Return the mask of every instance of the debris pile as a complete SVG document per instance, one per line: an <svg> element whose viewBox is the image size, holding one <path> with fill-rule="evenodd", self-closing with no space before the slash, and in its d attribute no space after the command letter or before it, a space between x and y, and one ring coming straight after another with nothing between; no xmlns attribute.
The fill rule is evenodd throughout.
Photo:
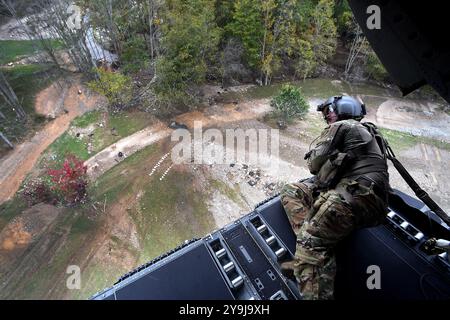
<svg viewBox="0 0 450 320"><path fill-rule="evenodd" d="M228 166L226 177L233 183L244 183L248 185L253 188L256 188L264 192L267 196L271 196L278 193L283 183L275 182L272 177L271 177L260 168L243 163L233 163Z"/></svg>

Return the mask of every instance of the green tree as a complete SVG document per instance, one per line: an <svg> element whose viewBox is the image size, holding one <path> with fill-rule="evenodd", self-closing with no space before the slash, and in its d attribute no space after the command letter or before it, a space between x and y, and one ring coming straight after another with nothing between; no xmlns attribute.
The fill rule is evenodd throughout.
<svg viewBox="0 0 450 320"><path fill-rule="evenodd" d="M340 36L345 38L348 37L349 31L352 32L353 26L352 27L353 21L353 14L347 0L341 0L337 1L334 7L334 14L336 21L337 32L338 32Z"/></svg>
<svg viewBox="0 0 450 320"><path fill-rule="evenodd" d="M111 106L116 107L123 107L127 105L131 100L132 96L132 85L131 78L122 74L118 72L114 72L106 70L102 68L95 69L98 75L98 79L92 81L88 83L88 87L93 90L105 96L108 100Z"/></svg>
<svg viewBox="0 0 450 320"><path fill-rule="evenodd" d="M316 66L315 56L313 50L312 45L308 40L299 39L298 44L298 52L299 58L296 67L296 71L297 75L303 78L304 80L312 73Z"/></svg>
<svg viewBox="0 0 450 320"><path fill-rule="evenodd" d="M215 3L215 16L216 22L218 27L223 28L227 26L232 20L234 13L234 1L226 0L216 0Z"/></svg>
<svg viewBox="0 0 450 320"><path fill-rule="evenodd" d="M123 64L123 70L125 73L132 72L130 73L136 72L143 68L147 66L150 60L149 58L148 51L145 40L140 37L133 37L123 42L121 60Z"/></svg>
<svg viewBox="0 0 450 320"><path fill-rule="evenodd" d="M312 23L313 31L310 38L315 59L315 62L319 65L323 64L327 60L334 54L337 42L337 31L333 16L334 0L320 0L312 13Z"/></svg>
<svg viewBox="0 0 450 320"><path fill-rule="evenodd" d="M307 112L309 107L307 102L299 88L291 85L284 85L281 89L279 93L272 99L271 103L271 107L274 108L274 112L276 116L285 121L288 122L292 121L294 118L302 116Z"/></svg>
<svg viewBox="0 0 450 320"><path fill-rule="evenodd" d="M234 12L231 23L229 23L226 27L227 32L241 41L245 51L245 58L248 65L255 70L259 70L261 66L261 57L262 41L264 37L264 31L266 30L262 17L262 7L260 1L248 0L237 0L235 3Z"/></svg>
<svg viewBox="0 0 450 320"><path fill-rule="evenodd" d="M162 41L163 54L157 61L156 71L157 79L156 91L160 98L170 100L181 100L186 97L186 90L190 87L204 83L208 69L214 62L218 49L218 45L221 33L214 20L214 5L211 1L205 0L180 0L178 1L168 1L163 23L161 27L163 32Z"/></svg>
<svg viewBox="0 0 450 320"><path fill-rule="evenodd" d="M263 25L264 29L262 42L261 55L261 81L264 85L268 85L272 74L274 70L278 68L279 60L276 54L275 49L276 42L277 38L277 34L273 32L276 21L275 12L277 5L274 0L267 0L262 2L263 21Z"/></svg>
<svg viewBox="0 0 450 320"><path fill-rule="evenodd" d="M235 4L235 8L232 21L226 28L230 34L240 40L244 47L246 53L245 58L248 65L256 71L259 71L261 76L260 80L261 84L268 85L274 73L278 71L282 65L283 59L290 58L294 58L298 49L298 42L300 31L300 23L302 20L299 9L301 0L264 0L256 1L238 0Z"/></svg>

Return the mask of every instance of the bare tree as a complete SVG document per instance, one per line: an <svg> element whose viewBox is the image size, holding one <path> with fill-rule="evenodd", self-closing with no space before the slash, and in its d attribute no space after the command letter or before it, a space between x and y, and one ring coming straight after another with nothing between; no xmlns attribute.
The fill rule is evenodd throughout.
<svg viewBox="0 0 450 320"><path fill-rule="evenodd" d="M346 62L344 74L344 78L347 80L351 74L351 70L354 65L356 60L361 54L365 55L368 47L368 43L361 29L357 23L353 20L354 36L348 57Z"/></svg>
<svg viewBox="0 0 450 320"><path fill-rule="evenodd" d="M29 15L25 24L19 16L14 3L10 0L0 0L0 4L8 11L12 18L14 18L30 40L38 40L42 48L48 55L56 66L58 62L56 58L55 49L52 42L52 38L43 36L43 32L45 25L41 22L37 13L33 15ZM37 45L33 42L33 46L37 49Z"/></svg>
<svg viewBox="0 0 450 320"><path fill-rule="evenodd" d="M0 136L1 140L3 140L11 149L15 147L14 146L2 132L0 130Z"/></svg>
<svg viewBox="0 0 450 320"><path fill-rule="evenodd" d="M92 66L95 66L86 43L86 32L90 27L89 20L85 19L78 30L68 23L68 17L67 10L74 2L70 0L37 0L33 2L33 12L39 12L39 14L28 15L26 24L19 18L11 0L0 0L10 13L19 23L30 39L34 39L38 40L42 47L56 65L59 65L55 52L54 43L53 39L59 39L67 51L70 58L80 72L91 74Z"/></svg>
<svg viewBox="0 0 450 320"><path fill-rule="evenodd" d="M121 54L122 50L121 37L122 39L121 31L116 22L117 15L124 14L123 12L117 12L116 6L120 5L124 6L128 5L132 6L137 4L124 3L126 1L108 0L98 0L94 1L88 1L87 6L90 12L90 22L97 32L95 40L101 42L102 46L106 46L119 55ZM145 12L141 13L145 15Z"/></svg>
<svg viewBox="0 0 450 320"><path fill-rule="evenodd" d="M49 28L53 30L58 37L63 43L64 47L68 49L68 53L72 61L79 71L87 74L91 74L92 67L95 67L95 63L92 58L86 42L86 34L90 27L89 20L85 18L78 29L68 24L67 14L66 12L68 7L72 4L70 0L54 0L46 12L46 22Z"/></svg>
<svg viewBox="0 0 450 320"><path fill-rule="evenodd" d="M2 96L7 105L15 112L18 119L24 119L26 118L26 114L14 91L7 80L3 73L3 72L0 71L0 96ZM4 117L3 113L1 117Z"/></svg>
<svg viewBox="0 0 450 320"><path fill-rule="evenodd" d="M155 21L157 14L163 4L163 0L148 0L148 12L149 34L149 42L150 56L152 60L160 54L159 49L159 43L158 38L159 28L156 26Z"/></svg>

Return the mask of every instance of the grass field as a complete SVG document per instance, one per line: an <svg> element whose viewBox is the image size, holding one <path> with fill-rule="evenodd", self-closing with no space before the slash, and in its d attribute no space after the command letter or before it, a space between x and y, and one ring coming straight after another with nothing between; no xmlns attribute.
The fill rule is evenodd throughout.
<svg viewBox="0 0 450 320"><path fill-rule="evenodd" d="M388 142L394 151L400 151L405 150L414 146L419 143L423 143L429 145L434 146L440 149L450 151L450 143L436 139L428 137L421 136L417 136L407 133L395 130L380 128L381 132Z"/></svg>
<svg viewBox="0 0 450 320"><path fill-rule="evenodd" d="M149 260L180 244L185 240L203 236L215 229L214 221L204 201L204 193L196 189L194 178L191 173L173 169L161 182L159 178L161 172L150 178L146 173L161 157L164 152L159 145L152 145L132 155L104 174L89 187L90 200L87 204L74 208L63 208L53 227L31 243L24 255L17 257L18 278L9 279L8 291L0 295L6 298L56 298L67 297L79 299L86 299L96 292L112 284L119 276L128 271L121 266L107 264L97 259L85 260L89 255L95 234L101 233L110 210L119 210L120 214L127 215L136 227L140 250L130 245L128 238L122 238L112 234L106 234L113 249L134 258L136 266ZM25 207L17 194L14 199L0 207L0 232L8 222L21 213ZM82 265L82 289L70 291L65 287L67 265ZM106 216L93 214L92 203L104 203L106 198ZM39 258L30 265L23 262L33 258L35 252L41 252ZM120 207L121 199L129 199L124 207ZM136 199L136 194L142 194L140 198ZM27 272L28 268L34 272Z"/></svg>
<svg viewBox="0 0 450 320"><path fill-rule="evenodd" d="M87 113L74 119L71 124L72 129L66 132L51 144L44 153L39 162L42 167L50 159L58 163L63 161L67 154L73 154L83 160L86 160L105 148L111 145L117 141L138 131L152 124L152 118L148 113L136 111L120 113L121 114L110 115L107 111L101 110L96 110ZM93 125L93 137L91 138L86 135L78 137L76 135L77 128L84 129ZM89 154L87 146L90 140L93 146L91 154ZM98 125L105 119L103 126ZM111 134L114 127L115 133Z"/></svg>
<svg viewBox="0 0 450 320"><path fill-rule="evenodd" d="M38 40L0 40L0 66L11 62L17 61L18 59L26 57L43 51L41 44ZM57 40L49 40L53 48L58 49L62 47L61 42Z"/></svg>

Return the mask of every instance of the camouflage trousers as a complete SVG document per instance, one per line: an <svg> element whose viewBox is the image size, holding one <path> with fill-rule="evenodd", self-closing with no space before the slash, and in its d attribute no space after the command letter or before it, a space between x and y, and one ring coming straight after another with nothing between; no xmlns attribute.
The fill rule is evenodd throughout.
<svg viewBox="0 0 450 320"><path fill-rule="evenodd" d="M315 191L313 183L304 182L288 184L283 187L281 194L281 200L292 227L297 236L297 245L294 260L282 264L282 269L291 269L296 279L300 290L305 300L333 299L334 281L336 270L334 251L336 244L354 230L363 227L375 226L384 220L387 204L373 192L373 188L366 187L353 180L341 180L336 188L320 192Z"/></svg>

